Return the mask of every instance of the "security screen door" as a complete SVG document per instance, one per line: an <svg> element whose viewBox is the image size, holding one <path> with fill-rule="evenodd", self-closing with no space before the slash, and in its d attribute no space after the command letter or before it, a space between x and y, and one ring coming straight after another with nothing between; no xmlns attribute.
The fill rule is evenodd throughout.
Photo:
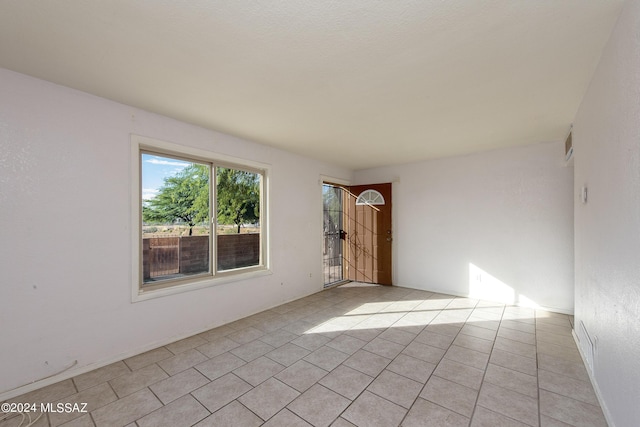
<svg viewBox="0 0 640 427"><path fill-rule="evenodd" d="M391 183L351 186L341 186L329 184L323 184L323 196L324 238L323 253L324 285L328 286L346 280L387 285L392 285L392 245L393 237L391 225Z"/></svg>

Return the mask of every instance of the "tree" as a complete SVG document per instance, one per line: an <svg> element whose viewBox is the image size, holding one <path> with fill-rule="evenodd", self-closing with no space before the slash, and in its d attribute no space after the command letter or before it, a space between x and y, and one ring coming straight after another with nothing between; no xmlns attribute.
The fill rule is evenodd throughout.
<svg viewBox="0 0 640 427"><path fill-rule="evenodd" d="M164 223L179 220L184 221L189 227L189 235L192 235L193 227L198 223L209 219L209 166L198 164L191 164L175 175L166 178L156 197L145 202L142 214L144 222Z"/></svg>
<svg viewBox="0 0 640 427"><path fill-rule="evenodd" d="M237 226L237 233L239 233L242 225L248 223L256 223L259 219L260 195L260 177L258 174L245 171L227 168L217 168L217 219L219 224L233 224Z"/></svg>

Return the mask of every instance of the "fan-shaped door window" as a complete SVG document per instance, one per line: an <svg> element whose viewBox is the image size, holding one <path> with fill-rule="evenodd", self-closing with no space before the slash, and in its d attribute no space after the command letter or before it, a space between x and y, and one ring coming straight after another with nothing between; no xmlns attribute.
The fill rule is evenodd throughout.
<svg viewBox="0 0 640 427"><path fill-rule="evenodd" d="M373 189L367 189L358 196L356 200L356 205L385 205L385 200L381 193Z"/></svg>

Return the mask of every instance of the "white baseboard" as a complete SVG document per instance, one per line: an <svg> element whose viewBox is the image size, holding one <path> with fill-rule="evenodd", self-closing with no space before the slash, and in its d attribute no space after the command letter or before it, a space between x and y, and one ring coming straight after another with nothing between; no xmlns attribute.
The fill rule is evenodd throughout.
<svg viewBox="0 0 640 427"><path fill-rule="evenodd" d="M593 374L592 370L589 369L588 365L577 335L573 329L572 331L572 335L575 342L584 365L588 375L596 396L601 408L606 421L610 427L615 427L612 417L604 400L602 396L596 380Z"/></svg>

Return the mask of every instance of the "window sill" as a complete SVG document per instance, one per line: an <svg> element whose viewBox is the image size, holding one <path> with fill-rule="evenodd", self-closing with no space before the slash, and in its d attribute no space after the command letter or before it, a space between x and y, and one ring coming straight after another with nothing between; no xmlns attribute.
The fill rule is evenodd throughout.
<svg viewBox="0 0 640 427"><path fill-rule="evenodd" d="M133 303L167 296L196 290L220 285L235 282L271 275L271 270L267 268L255 270L240 273L235 271L233 274L218 273L217 277L209 277L198 279L194 279L192 282L159 289L149 290L138 289L138 291L133 293L132 298Z"/></svg>

